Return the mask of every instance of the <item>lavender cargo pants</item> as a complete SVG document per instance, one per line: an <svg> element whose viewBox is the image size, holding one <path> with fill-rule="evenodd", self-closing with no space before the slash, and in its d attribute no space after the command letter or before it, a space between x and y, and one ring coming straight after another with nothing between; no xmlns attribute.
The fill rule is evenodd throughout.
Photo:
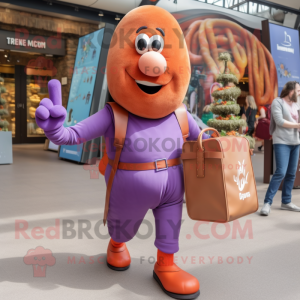
<svg viewBox="0 0 300 300"><path fill-rule="evenodd" d="M154 170L142 171L138 171L118 170L115 176L111 193L109 210L107 222L110 236L117 242L126 242L132 239L136 235L145 215L149 209L152 209L155 219L155 246L160 250L166 253L176 253L179 249L179 235L181 224L184 188L183 181L183 166L179 165L158 172ZM148 229L144 235L138 234L139 239L153 238L153 224L145 220L145 225ZM106 183L108 182L111 166L108 165L105 175Z"/></svg>

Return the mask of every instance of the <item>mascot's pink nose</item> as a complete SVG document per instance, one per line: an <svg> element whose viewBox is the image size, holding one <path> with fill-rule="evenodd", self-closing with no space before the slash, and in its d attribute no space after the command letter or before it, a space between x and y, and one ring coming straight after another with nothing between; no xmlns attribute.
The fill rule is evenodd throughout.
<svg viewBox="0 0 300 300"><path fill-rule="evenodd" d="M165 71L166 70L167 64L166 60L163 55L157 52L151 51L145 53L140 57L138 65L141 72L148 76L155 77L162 75Z"/></svg>

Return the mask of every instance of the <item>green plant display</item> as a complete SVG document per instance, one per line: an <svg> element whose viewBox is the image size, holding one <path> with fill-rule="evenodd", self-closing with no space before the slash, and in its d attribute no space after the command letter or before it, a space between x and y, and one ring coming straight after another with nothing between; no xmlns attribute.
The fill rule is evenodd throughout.
<svg viewBox="0 0 300 300"><path fill-rule="evenodd" d="M246 121L242 119L232 120L220 120L212 119L208 121L208 126L214 128L220 132L223 130L227 132L233 131L237 131L237 129L243 126L247 126L247 125Z"/></svg>
<svg viewBox="0 0 300 300"><path fill-rule="evenodd" d="M223 101L232 100L234 101L235 100L240 96L241 92L242 91L238 88L236 87L232 87L227 89L221 90L217 90L212 93L212 96L216 99L222 99Z"/></svg>
<svg viewBox="0 0 300 300"><path fill-rule="evenodd" d="M238 130L242 127L246 127L247 125L246 121L237 116L240 111L240 107L235 100L240 96L241 90L234 84L238 84L238 80L236 76L230 72L227 66L227 62L231 61L231 57L229 53L224 52L219 54L219 61L223 61L225 66L224 73L218 75L216 81L222 84L222 87L215 90L212 94L215 100L210 107L210 111L214 114L219 116L214 119L208 120L207 125L210 127L214 128L220 132L221 136L239 136ZM255 143L255 139L249 136L245 136L248 140L250 145L250 149L254 149ZM233 83L230 86L229 83Z"/></svg>
<svg viewBox="0 0 300 300"><path fill-rule="evenodd" d="M240 110L240 106L237 104L232 104L230 105L220 105L212 106L211 109L212 113L216 115L226 115L226 116L230 114L235 114L233 115L239 114Z"/></svg>

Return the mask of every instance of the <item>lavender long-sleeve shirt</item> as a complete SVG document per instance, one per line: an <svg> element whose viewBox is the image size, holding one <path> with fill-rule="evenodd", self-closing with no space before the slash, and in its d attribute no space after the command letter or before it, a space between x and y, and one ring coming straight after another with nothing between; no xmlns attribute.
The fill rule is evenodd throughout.
<svg viewBox="0 0 300 300"><path fill-rule="evenodd" d="M121 154L120 161L125 162L137 163L148 162L163 158L170 159L175 158L180 156L182 149L183 140L182 135L176 116L172 113L165 117L160 119L148 119L137 116L133 114L129 113L128 124L125 144ZM63 127L52 131L45 132L46 136L53 142L58 145L73 145L88 141L101 136L105 136L108 157L113 160L115 149L113 145L114 135L114 119L113 112L110 105L106 105L103 109L72 127L67 128ZM199 127L190 114L187 112L188 116L189 130L189 136L187 140L196 140L200 132ZM210 137L204 134L203 139Z"/></svg>

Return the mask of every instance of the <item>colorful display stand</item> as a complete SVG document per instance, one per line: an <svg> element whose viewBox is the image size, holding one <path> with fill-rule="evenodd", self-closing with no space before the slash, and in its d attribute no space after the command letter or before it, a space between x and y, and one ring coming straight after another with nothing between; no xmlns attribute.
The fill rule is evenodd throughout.
<svg viewBox="0 0 300 300"><path fill-rule="evenodd" d="M80 38L78 45L73 74L67 109L67 117L64 124L65 127L73 126L102 109L107 101L108 95L105 70L108 48L112 34L114 30L115 26L107 23L106 27ZM100 138L90 141L82 141L82 144L70 146L68 145L61 146L59 152L59 157L65 159L74 161L80 163L89 163L94 157L99 157L100 147Z"/></svg>

